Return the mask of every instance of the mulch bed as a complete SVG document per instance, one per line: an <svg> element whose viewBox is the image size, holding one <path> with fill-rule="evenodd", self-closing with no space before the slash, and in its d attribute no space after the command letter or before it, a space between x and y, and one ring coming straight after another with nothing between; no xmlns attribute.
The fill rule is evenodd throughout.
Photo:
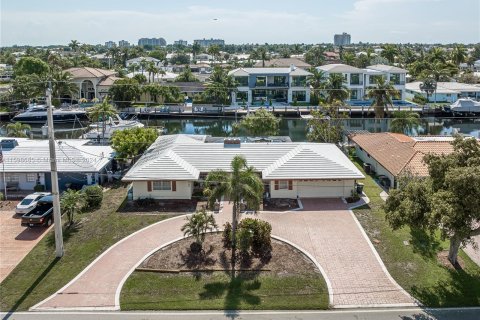
<svg viewBox="0 0 480 320"><path fill-rule="evenodd" d="M223 249L222 237L220 233L215 234L208 234L203 246L204 252L199 254L195 254L190 251L190 245L194 239L190 238L182 239L158 251L146 259L139 267L141 269L174 270L193 272L198 271L227 271L231 269L231 250ZM246 271L254 271L282 276L296 274L311 274L312 271L319 273L314 263L306 256L295 248L283 242L272 239L272 246L271 257L268 262L260 260L260 258L252 257L249 265L242 263L240 255L238 258L236 269Z"/></svg>
<svg viewBox="0 0 480 320"><path fill-rule="evenodd" d="M264 201L263 206L263 210L266 211L287 211L299 208L297 200L293 199L272 199Z"/></svg>
<svg viewBox="0 0 480 320"><path fill-rule="evenodd" d="M19 201L0 201L0 211L11 211L15 209Z"/></svg>
<svg viewBox="0 0 480 320"><path fill-rule="evenodd" d="M149 199L145 201L129 201L118 211L120 212L140 214L160 214L171 213L173 214L189 212L195 212L197 208L197 200L159 200Z"/></svg>
<svg viewBox="0 0 480 320"><path fill-rule="evenodd" d="M444 250L437 253L437 258L440 264L445 267L452 270L463 270L465 267L465 263L461 257L459 255L457 258L457 264L453 265L448 258L449 251L448 250Z"/></svg>

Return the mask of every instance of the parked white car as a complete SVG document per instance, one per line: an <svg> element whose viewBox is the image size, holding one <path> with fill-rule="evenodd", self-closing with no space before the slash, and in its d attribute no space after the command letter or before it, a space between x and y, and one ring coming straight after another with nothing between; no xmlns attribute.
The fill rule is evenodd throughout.
<svg viewBox="0 0 480 320"><path fill-rule="evenodd" d="M18 204L17 205L15 211L18 214L24 214L28 213L37 206L37 202L43 197L51 194L47 192L36 192L27 196Z"/></svg>

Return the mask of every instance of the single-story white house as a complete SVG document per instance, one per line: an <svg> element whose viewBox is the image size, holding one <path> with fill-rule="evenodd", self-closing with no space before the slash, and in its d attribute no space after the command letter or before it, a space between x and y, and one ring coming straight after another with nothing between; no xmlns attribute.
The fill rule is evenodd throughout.
<svg viewBox="0 0 480 320"><path fill-rule="evenodd" d="M0 165L0 192L4 191L3 178L4 172L7 188L18 190L33 190L36 185L44 185L46 190L51 190L51 176L49 146L48 140L32 140L24 138L2 138L0 142L2 147L3 161ZM113 149L109 146L91 145L89 140L77 139L73 140L57 140L56 149L57 164L60 190L64 190L73 184L79 187L85 185L100 184L107 179L107 172L110 168L115 154Z"/></svg>
<svg viewBox="0 0 480 320"><path fill-rule="evenodd" d="M436 92L429 96L429 102L445 102L452 103L456 101L461 98L471 98L476 100L480 100L480 86L470 84L455 82L437 82L437 87ZM415 95L420 95L427 98L427 95L424 91L420 90L421 81L414 81L416 82L406 83L406 99L413 99Z"/></svg>
<svg viewBox="0 0 480 320"><path fill-rule="evenodd" d="M335 144L313 143L271 142L256 143L252 142L242 142L238 139L225 139L224 143L218 143L206 142L206 135L185 135L181 134L163 136L159 137L124 177L122 181L133 182L133 199L151 198L156 199L191 199L194 192L201 190L203 181L209 172L219 169L229 172L232 159L237 155L245 157L249 166L253 166L265 183L265 192L272 198L327 198L350 197L358 179L364 179L364 176Z"/></svg>

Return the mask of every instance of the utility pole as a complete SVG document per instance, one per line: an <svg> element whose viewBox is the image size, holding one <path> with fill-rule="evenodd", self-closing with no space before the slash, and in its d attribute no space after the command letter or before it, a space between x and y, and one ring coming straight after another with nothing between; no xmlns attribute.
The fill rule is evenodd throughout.
<svg viewBox="0 0 480 320"><path fill-rule="evenodd" d="M54 132L53 114L52 99L51 84L49 84L49 87L46 92L47 100L47 121L48 129L49 147L50 157L51 177L52 185L53 205L54 225L55 237L56 257L62 257L64 253L62 227L60 207L59 189L58 180L57 165L55 145Z"/></svg>

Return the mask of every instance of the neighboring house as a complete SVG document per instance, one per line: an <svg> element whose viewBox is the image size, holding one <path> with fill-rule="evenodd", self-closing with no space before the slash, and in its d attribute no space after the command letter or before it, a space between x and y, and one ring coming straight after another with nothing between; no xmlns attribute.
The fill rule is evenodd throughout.
<svg viewBox="0 0 480 320"><path fill-rule="evenodd" d="M151 57L136 57L138 58L133 58L126 61L126 65L127 69L130 65L136 65L141 71L141 62L144 61L148 63L154 63L157 68L163 66L163 62L161 60Z"/></svg>
<svg viewBox="0 0 480 320"><path fill-rule="evenodd" d="M345 84L350 91L350 100L364 100L365 96L368 91L368 89L376 86L376 80L378 77L382 77L393 84L394 88L398 90L400 93L398 100L405 100L405 82L407 70L387 65L373 65L363 69L344 64L328 64L316 68L328 74L338 73L343 75L345 79Z"/></svg>
<svg viewBox="0 0 480 320"><path fill-rule="evenodd" d="M223 143L209 143L205 141L206 136L184 135L168 135L159 137L124 177L122 181L133 182L133 199L151 198L156 199L191 199L193 193L201 191L203 187L203 181L210 171L221 169L228 172L233 158L237 155L245 157L249 166L253 166L261 176L265 186L265 192L272 198L329 198L350 197L358 179L364 179L363 175L335 144L274 142L270 143L241 142L237 139L225 139Z"/></svg>
<svg viewBox="0 0 480 320"><path fill-rule="evenodd" d="M266 60L265 63L265 67L279 67L284 68L289 67L293 65L299 68L306 69L304 70L311 68L312 66L304 61L297 58L276 58L274 59ZM262 61L258 61L254 66L255 67L260 68L258 67L263 67L263 63Z"/></svg>
<svg viewBox="0 0 480 320"><path fill-rule="evenodd" d="M326 51L323 54L325 59L325 63L341 63L340 55L338 52Z"/></svg>
<svg viewBox="0 0 480 320"><path fill-rule="evenodd" d="M240 68L230 71L229 74L233 76L238 83L237 92L232 92L232 104L238 105L243 102L251 104L266 102L290 104L295 101L303 103L310 103L310 88L307 84L307 78L311 73L293 65L287 68Z"/></svg>
<svg viewBox="0 0 480 320"><path fill-rule="evenodd" d="M480 86L471 84L460 83L456 82L437 82L437 88L435 92L429 96L429 102L445 102L452 103L456 101L460 98L464 98L468 97L473 99L480 100ZM420 90L421 81L415 81L417 82L406 83L406 99L413 99L415 95L420 95L427 98L427 95L424 91Z"/></svg>
<svg viewBox="0 0 480 320"><path fill-rule="evenodd" d="M423 161L424 156L429 153L438 154L448 154L453 152L452 142L454 137L436 136L409 137L403 134L391 133L363 133L361 134L354 134L349 136L350 141L355 145L356 154L365 164L369 164L373 172L380 176L386 177L387 182L386 187L391 187L396 188L398 185L398 178L403 174L409 173L418 176L423 177L428 176L428 168Z"/></svg>
<svg viewBox="0 0 480 320"><path fill-rule="evenodd" d="M95 99L93 98L101 99L105 96L112 84L118 79L116 71L96 68L86 67L76 67L65 70L72 75L73 82L78 85L79 89L77 96L72 98L84 98L90 100Z"/></svg>
<svg viewBox="0 0 480 320"><path fill-rule="evenodd" d="M79 186L85 185L100 184L107 180L107 172L111 167L111 163L114 157L114 150L109 146L91 145L89 140L74 139L76 140L57 140L56 145L56 150L59 184L60 190L65 190L68 186L73 184ZM7 186L13 187L19 190L33 190L36 184L44 185L47 190L51 190L51 176L49 148L49 144L48 140L33 140L22 138L4 138L0 142L2 144L5 175ZM3 179L0 179L1 190L3 190Z"/></svg>
<svg viewBox="0 0 480 320"><path fill-rule="evenodd" d="M9 81L12 79L13 75L13 67L12 65L4 64L0 64L0 81Z"/></svg>

